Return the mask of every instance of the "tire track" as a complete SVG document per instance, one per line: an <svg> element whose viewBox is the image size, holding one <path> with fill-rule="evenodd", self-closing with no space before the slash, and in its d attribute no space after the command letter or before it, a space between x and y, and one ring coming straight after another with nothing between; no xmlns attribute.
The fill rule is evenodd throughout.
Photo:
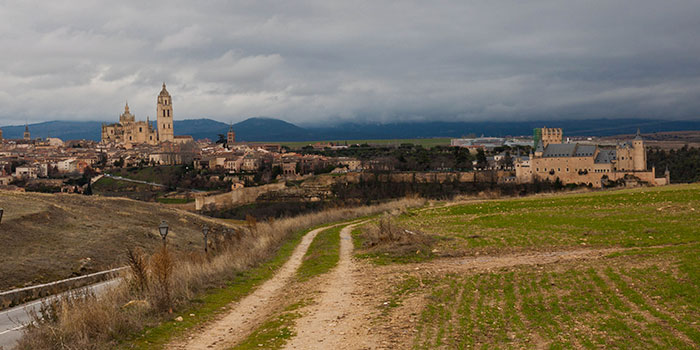
<svg viewBox="0 0 700 350"><path fill-rule="evenodd" d="M246 337L270 315L275 311L275 299L279 297L285 286L287 286L301 264L304 256L314 238L319 232L339 225L333 225L314 229L305 235L288 260L273 277L265 282L253 292L236 303L228 313L214 322L207 324L192 332L189 339L180 340L165 347L168 349L207 350L228 348Z"/></svg>

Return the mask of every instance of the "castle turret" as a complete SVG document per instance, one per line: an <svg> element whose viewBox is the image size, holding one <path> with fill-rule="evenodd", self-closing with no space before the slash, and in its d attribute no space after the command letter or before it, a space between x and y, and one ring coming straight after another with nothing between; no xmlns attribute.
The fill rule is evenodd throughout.
<svg viewBox="0 0 700 350"><path fill-rule="evenodd" d="M163 83L161 91L157 99L157 120L158 140L161 142L167 141L174 142L173 117L173 112L171 96L166 89L165 83Z"/></svg>
<svg viewBox="0 0 700 350"><path fill-rule="evenodd" d="M544 151L544 147L543 146L542 141L539 141L536 146L535 149L534 153L534 157L542 157Z"/></svg>
<svg viewBox="0 0 700 350"><path fill-rule="evenodd" d="M642 139L639 128L637 129L637 133L635 137L632 142L633 148L633 166L635 171L645 171L647 168L647 163L646 152L643 139Z"/></svg>

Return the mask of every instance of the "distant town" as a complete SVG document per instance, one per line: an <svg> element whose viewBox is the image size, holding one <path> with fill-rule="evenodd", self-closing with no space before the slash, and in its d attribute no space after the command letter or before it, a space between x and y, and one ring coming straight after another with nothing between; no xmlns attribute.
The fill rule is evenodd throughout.
<svg viewBox="0 0 700 350"><path fill-rule="evenodd" d="M339 142L313 142L295 149L275 143L257 143L237 142L236 131L231 127L225 135L212 135L215 140L208 139L196 140L186 135L176 135L173 125L174 109L171 96L164 83L156 99L156 114L155 127L150 120L137 121L127 102L116 123L102 125L101 141L79 140L63 140L56 138L33 138L27 125L22 139L3 139L0 151L0 185L4 189L23 191L93 193L92 185L106 175L117 174L130 175L118 169L184 166L190 172L189 177L203 189L226 192L242 188L269 184L282 180L292 180L325 173L336 174L390 172L407 172L482 173L489 176L458 177L463 181L477 181L481 178L497 184L531 184L537 182L555 182L564 185L581 185L599 188L612 185L664 185L670 182L670 171L649 166L643 137L638 133L632 139L601 142L590 137L573 139L565 136L565 129L544 127L535 129L533 135L509 138L477 136L453 139L449 146L425 147L411 144L389 145L351 144ZM152 178L154 185L170 186L174 190L173 184L159 184Z"/></svg>

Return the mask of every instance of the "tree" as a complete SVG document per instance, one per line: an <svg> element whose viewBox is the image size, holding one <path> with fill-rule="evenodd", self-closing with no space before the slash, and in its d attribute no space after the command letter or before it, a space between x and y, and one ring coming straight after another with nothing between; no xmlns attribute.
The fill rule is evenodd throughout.
<svg viewBox="0 0 700 350"><path fill-rule="evenodd" d="M227 147L227 141L228 143L227 135L225 134L218 134L218 138L216 142L216 144L223 144L224 147Z"/></svg>
<svg viewBox="0 0 700 350"><path fill-rule="evenodd" d="M513 159L511 156L509 151L505 151L505 156L499 160L499 165L503 168L512 168L513 166Z"/></svg>
<svg viewBox="0 0 700 350"><path fill-rule="evenodd" d="M487 159L484 150L481 148L480 147L477 151L476 159L477 161L477 166L482 169L487 167Z"/></svg>

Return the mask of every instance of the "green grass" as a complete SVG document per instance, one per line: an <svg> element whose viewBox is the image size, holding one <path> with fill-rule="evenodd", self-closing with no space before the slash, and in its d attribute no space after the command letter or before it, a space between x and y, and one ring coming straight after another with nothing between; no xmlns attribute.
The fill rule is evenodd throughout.
<svg viewBox="0 0 700 350"><path fill-rule="evenodd" d="M296 320L302 316L297 310L307 304L307 301L300 301L289 306L280 314L274 315L267 320L243 341L239 344L232 348L232 350L271 349L281 349L292 337L296 335L293 329Z"/></svg>
<svg viewBox="0 0 700 350"><path fill-rule="evenodd" d="M297 271L298 280L304 281L316 276L323 274L329 271L337 265L339 260L340 236L340 232L344 226L336 226L338 227L329 228L319 232L312 242L304 257L301 265Z"/></svg>
<svg viewBox="0 0 700 350"><path fill-rule="evenodd" d="M164 178L168 178L176 175L182 172L182 166L149 166L146 167L129 170L125 168L115 169L112 171L112 175L120 176L126 178L160 184L162 183Z"/></svg>
<svg viewBox="0 0 700 350"><path fill-rule="evenodd" d="M347 142L348 145L358 144L381 145L395 145L397 146L405 143L409 143L417 145L421 145L428 148L436 146L445 146L450 145L451 139L449 138L418 138L414 139L368 139L346 140L320 141L305 141L283 142L274 142L294 149L301 148L308 145L313 145L318 142L325 143L330 142L336 144L343 145ZM255 143L265 143L263 142L252 142Z"/></svg>
<svg viewBox="0 0 700 350"><path fill-rule="evenodd" d="M421 311L413 344L414 349L448 348L453 349L532 348L563 349L630 349L694 349L700 346L700 208L700 185L694 184L533 198L487 201L411 212L396 219L401 224L438 237L437 247L441 251L498 255L503 253L611 247L628 248L598 259L536 266L520 266L475 273L442 273L423 280L424 286L408 288L411 292L425 295L425 305ZM391 286L390 305L399 308L406 296L399 291L415 284L415 274ZM362 242L360 233L355 231L356 242Z"/></svg>
<svg viewBox="0 0 700 350"><path fill-rule="evenodd" d="M123 349L160 349L174 337L183 334L188 330L211 319L223 310L221 309L232 302L237 301L249 294L258 286L273 276L276 271L287 261L305 233L310 230L304 230L296 233L282 245L272 259L254 268L240 273L223 288L218 288L207 292L201 298L194 300L193 305L185 310L178 310L175 315L182 315L184 319L182 322L166 321L154 327L147 328L140 334L121 345ZM187 316L195 313L194 317Z"/></svg>
<svg viewBox="0 0 700 350"><path fill-rule="evenodd" d="M443 251L480 252L492 252L504 250L560 247L585 246L604 247L608 246L639 247L696 242L700 237L700 185L694 184L627 190L599 192L583 194L491 201L426 210L410 216L406 215L399 218L399 223L444 238L437 248Z"/></svg>
<svg viewBox="0 0 700 350"><path fill-rule="evenodd" d="M195 201L194 198L157 198L157 202L165 204L183 204L190 203Z"/></svg>
<svg viewBox="0 0 700 350"><path fill-rule="evenodd" d="M700 296L700 286L696 283L700 272L697 256L700 252L697 244L693 248L683 247L675 251L679 261L675 267L688 265L684 272L678 273L674 267L664 267L652 257L645 258L650 267L634 267L635 263L623 264L624 260L609 261L614 267L593 264L583 267L573 265L562 271L525 268L472 275L450 274L425 282L429 287L426 305L421 313L414 344L414 349L430 349L444 347L452 349L481 348L529 348L542 347L551 349L598 348L626 349L630 348L677 349L693 349L700 345Z"/></svg>

